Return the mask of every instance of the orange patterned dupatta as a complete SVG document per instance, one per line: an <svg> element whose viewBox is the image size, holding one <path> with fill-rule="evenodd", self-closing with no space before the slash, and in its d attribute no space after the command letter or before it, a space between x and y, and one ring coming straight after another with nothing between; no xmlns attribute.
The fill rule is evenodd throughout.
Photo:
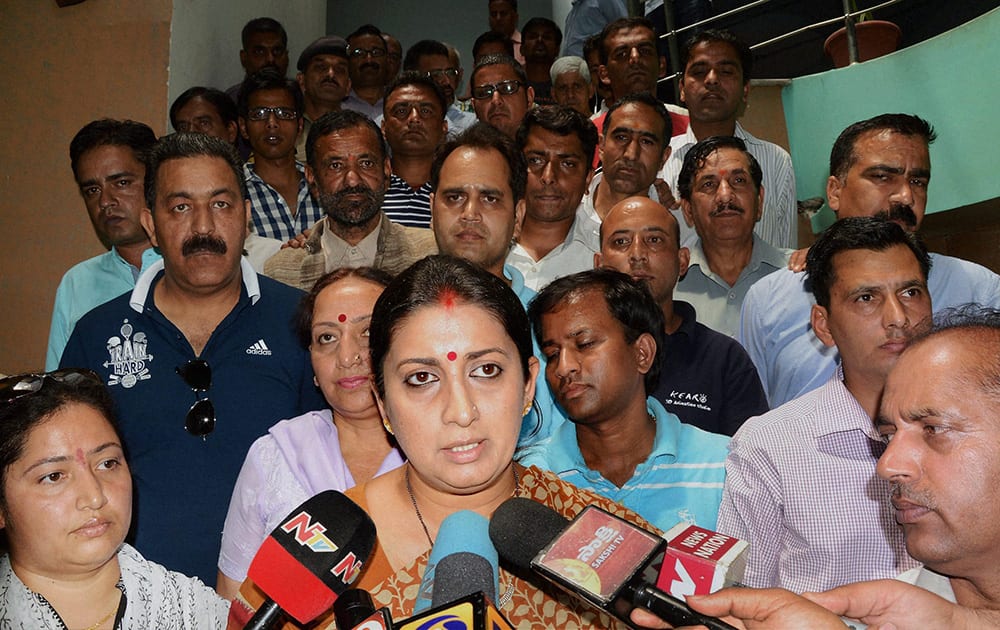
<svg viewBox="0 0 1000 630"><path fill-rule="evenodd" d="M501 568L499 600L504 600L509 589L514 590L501 611L508 620L519 629L622 628L626 627L605 614L596 612L551 585L538 586L543 582L534 576L530 582ZM632 511L593 492L580 489L559 479L555 474L535 467L530 467L522 470L516 495L534 500L553 509L567 518L572 518L588 505L595 505L659 535L659 530ZM377 541L373 554L355 586L370 591L377 607L387 606L394 620L401 621L411 616L423 573L430 553L430 549L401 570L394 571ZM234 602L234 610L241 609L239 616L244 622L263 601L263 595L248 579L241 587L240 594ZM365 483L347 491L346 495L366 511ZM331 614L326 614L320 623L309 624L310 628L325 627L329 630L335 628ZM231 612L229 630L242 627ZM289 630L300 627L287 622L282 629Z"/></svg>
<svg viewBox="0 0 1000 630"><path fill-rule="evenodd" d="M519 629L584 628L609 628L626 627L606 615L598 613L552 586L538 587L542 580L532 577L531 583L501 568L499 600L503 600L509 588L514 592L501 610L505 617ZM659 531L635 513L620 505L592 492L580 489L559 479L555 474L531 466L522 471L516 496L529 498L553 509L567 518L572 518L588 505L595 505L655 533ZM421 580L430 552L426 552L403 569L393 571L377 542L372 558L355 586L368 590L378 606L388 606L394 620L402 620L411 616ZM358 486L345 493L364 509L364 486Z"/></svg>

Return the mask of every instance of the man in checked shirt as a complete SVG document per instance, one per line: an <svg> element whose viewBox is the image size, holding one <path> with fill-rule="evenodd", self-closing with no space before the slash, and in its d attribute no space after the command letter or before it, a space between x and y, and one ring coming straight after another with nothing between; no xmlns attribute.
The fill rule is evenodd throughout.
<svg viewBox="0 0 1000 630"><path fill-rule="evenodd" d="M839 220L819 237L807 256L807 273L816 302L811 311L811 328L820 341L839 350L842 365L826 385L758 417L748 419L732 439L726 465L727 476L716 529L752 543L744 583L752 587L782 587L796 592L821 591L852 582L894 577L916 565L904 548L903 537L891 514L889 483L876 476L876 461L885 447L872 420L877 412L888 373L914 337L929 328L932 304L925 282L931 262L922 244L898 225L881 218L857 217Z"/></svg>

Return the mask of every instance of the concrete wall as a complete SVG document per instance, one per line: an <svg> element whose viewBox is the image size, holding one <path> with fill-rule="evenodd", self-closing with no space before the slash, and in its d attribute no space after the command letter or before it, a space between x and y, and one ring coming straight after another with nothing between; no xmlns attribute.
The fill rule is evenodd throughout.
<svg viewBox="0 0 1000 630"><path fill-rule="evenodd" d="M311 41L325 34L327 6L327 0L241 0L221 2L217 0L173 0L168 97L168 104L187 88L197 85L217 87L223 90L243 79L244 73L239 63L240 35L243 25L251 19L263 16L273 17L283 24L289 37L289 75L294 77L297 58L301 52Z"/></svg>
<svg viewBox="0 0 1000 630"><path fill-rule="evenodd" d="M74 134L86 123L100 117L131 118L149 123L158 134L165 130L171 0L93 0L60 9L53 0L3 0L0 10L0 63L8 84L0 96L0 200L0 373L42 369L55 288L69 266L104 251L91 227L69 169L68 144Z"/></svg>
<svg viewBox="0 0 1000 630"><path fill-rule="evenodd" d="M997 140L999 136L996 104L1000 98L1000 85L990 64L1000 57L1000 8L947 33L879 59L815 75L794 79L782 94L800 199L824 195L830 149L839 132L850 123L886 112L914 113L929 120L937 129L938 141L931 146L932 172L927 213L940 212L1000 197L1000 182L994 174L998 157ZM824 228L833 218L828 209L813 220L814 228Z"/></svg>

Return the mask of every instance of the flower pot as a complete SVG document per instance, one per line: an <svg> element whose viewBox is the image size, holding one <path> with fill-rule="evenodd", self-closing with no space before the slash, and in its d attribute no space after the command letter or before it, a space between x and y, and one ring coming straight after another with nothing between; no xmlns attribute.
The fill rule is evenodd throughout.
<svg viewBox="0 0 1000 630"><path fill-rule="evenodd" d="M896 51L902 34L897 25L891 22L878 20L869 20L855 24L858 46L859 57L858 61L866 61ZM846 28L840 28L828 37L824 44L824 51L833 61L835 67L839 68L849 65L849 57Z"/></svg>

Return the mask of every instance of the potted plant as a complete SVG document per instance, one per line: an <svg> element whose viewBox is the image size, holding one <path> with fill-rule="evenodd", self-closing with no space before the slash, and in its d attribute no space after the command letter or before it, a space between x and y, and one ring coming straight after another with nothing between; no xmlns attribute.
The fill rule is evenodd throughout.
<svg viewBox="0 0 1000 630"><path fill-rule="evenodd" d="M854 25L858 47L858 61L863 62L895 51L898 47L901 35L901 31L897 25L891 22L872 19L871 12L865 12L858 16ZM835 67L840 68L850 65L846 27L842 27L829 36L824 43L824 51L832 60ZM848 4L851 14L857 11L856 0L849 0Z"/></svg>

